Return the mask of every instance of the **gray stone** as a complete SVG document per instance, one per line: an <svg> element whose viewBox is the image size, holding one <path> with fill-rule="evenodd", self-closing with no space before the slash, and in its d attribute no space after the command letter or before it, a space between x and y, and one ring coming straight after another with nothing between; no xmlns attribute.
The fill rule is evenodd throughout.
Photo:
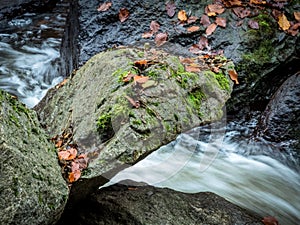
<svg viewBox="0 0 300 225"><path fill-rule="evenodd" d="M58 164L55 148L47 139L45 132L40 126L35 112L29 109L7 93L0 91L0 216L1 220L0 224L28 224L32 225L39 224L53 224L59 219L67 200L68 194L68 189L66 184L61 175L61 170Z"/></svg>
<svg viewBox="0 0 300 225"><path fill-rule="evenodd" d="M76 209L73 209L66 214L58 224L88 225L93 224L101 225L108 224L116 225L133 224L157 225L159 224L180 225L184 224L193 225L205 224L208 225L262 225L262 218L248 211L237 206L214 194L207 192L192 194L178 192L165 188L156 188L139 184L136 186L133 184L128 186L116 185L100 190L91 196Z"/></svg>

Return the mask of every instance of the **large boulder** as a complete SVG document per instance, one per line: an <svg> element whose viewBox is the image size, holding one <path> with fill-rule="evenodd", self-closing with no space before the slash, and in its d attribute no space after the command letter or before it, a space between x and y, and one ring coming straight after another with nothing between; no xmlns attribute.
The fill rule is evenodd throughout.
<svg viewBox="0 0 300 225"><path fill-rule="evenodd" d="M68 189L66 183L61 175L61 170L58 164L54 146L48 142L47 137L44 131L40 126L35 112L27 108L13 97L0 90L0 212L1 224L53 224L59 219L68 198Z"/></svg>
<svg viewBox="0 0 300 225"><path fill-rule="evenodd" d="M91 196L76 209L70 211L62 217L58 224L88 225L93 224L103 225L106 224L120 225L127 224L145 224L149 225L166 224L178 225L187 224L230 225L236 224L241 225L262 225L261 218L244 209L239 207L212 193L206 192L193 194L189 194L178 192L165 188L155 188L150 186L132 185L128 186L116 185L100 190Z"/></svg>
<svg viewBox="0 0 300 225"><path fill-rule="evenodd" d="M146 46L148 50L133 48L119 48L100 53L93 57L62 87L52 89L36 108L42 123L51 136L57 136L71 129L73 144L77 144L79 153L87 154L90 161L88 168L82 175L83 180L98 177L113 170L117 171L123 166L133 164L161 146L175 139L177 135L199 125L220 119L223 113L222 109L232 90L232 82L228 74L228 70L234 70L233 62L227 61L224 57L216 56L212 61L220 66L219 73L215 73L210 70L209 65L196 58L193 63L198 72L187 72L178 57L156 49L150 49ZM78 182L72 187L81 186L83 192L88 190L86 182ZM100 183L95 183L94 188L102 184Z"/></svg>

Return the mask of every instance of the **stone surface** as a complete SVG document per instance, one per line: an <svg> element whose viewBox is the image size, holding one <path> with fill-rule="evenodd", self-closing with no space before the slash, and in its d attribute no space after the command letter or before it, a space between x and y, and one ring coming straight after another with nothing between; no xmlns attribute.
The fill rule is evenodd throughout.
<svg viewBox="0 0 300 225"><path fill-rule="evenodd" d="M119 48L98 54L91 59L62 87L58 89L53 88L36 108L40 119L51 137L60 134L67 128L71 127L73 131L73 141L78 145L79 153L86 153L90 161L88 169L83 172L82 178L94 178L128 164L133 164L153 151L175 139L178 134L205 123L220 119L223 113L222 108L229 97L232 89L232 82L228 75L228 70L234 68L232 63L221 57L215 61L221 60L224 65L220 69L220 73L216 74L210 71L208 65L201 65L202 71L195 73L186 72L178 57L164 52L153 49L146 51L134 48ZM125 76L136 73L149 77L148 81L139 83L139 81L123 82ZM146 68L139 68L135 62L143 59L148 61ZM85 182L79 182L72 187L81 186L84 191L88 189Z"/></svg>
<svg viewBox="0 0 300 225"><path fill-rule="evenodd" d="M40 126L35 112L27 108L13 97L0 90L0 212L1 224L54 224L59 218L63 210L67 200L68 194L68 189L66 184L61 175L61 170L58 164L54 146L50 144L44 131Z"/></svg>
<svg viewBox="0 0 300 225"><path fill-rule="evenodd" d="M207 192L194 194L189 194L177 192L166 188L162 189L143 185L134 186L136 185L128 186L115 185L101 190L89 197L86 201L82 202L78 208L74 208L68 212L66 212L58 224L88 225L95 224L99 225L110 224L114 225L135 224L146 224L148 225L167 224L178 225L186 224L228 225L262 225L261 218L239 207L212 193Z"/></svg>

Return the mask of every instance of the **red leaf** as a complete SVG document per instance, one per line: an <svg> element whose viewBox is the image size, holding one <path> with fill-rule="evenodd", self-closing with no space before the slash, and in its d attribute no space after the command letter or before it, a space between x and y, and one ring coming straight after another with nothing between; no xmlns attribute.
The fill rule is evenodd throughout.
<svg viewBox="0 0 300 225"><path fill-rule="evenodd" d="M159 23L155 21L151 21L150 26L150 30L154 33L158 32L158 31L160 27Z"/></svg>
<svg viewBox="0 0 300 225"><path fill-rule="evenodd" d="M212 34L215 30L217 28L217 24L213 23L209 25L206 30L206 35L208 35L208 36Z"/></svg>
<svg viewBox="0 0 300 225"><path fill-rule="evenodd" d="M224 29L226 26L226 18L216 17L216 19L215 23L219 26L223 27Z"/></svg>
<svg viewBox="0 0 300 225"><path fill-rule="evenodd" d="M210 20L208 16L203 14L201 18L200 23L205 27L209 26L211 24Z"/></svg>
<svg viewBox="0 0 300 225"><path fill-rule="evenodd" d="M275 218L271 216L267 216L269 217L264 217L262 221L264 224L265 225L279 225L279 223L276 218Z"/></svg>
<svg viewBox="0 0 300 225"><path fill-rule="evenodd" d="M112 3L110 2L106 2L102 4L98 7L97 11L101 12L106 11L112 6Z"/></svg>
<svg viewBox="0 0 300 225"><path fill-rule="evenodd" d="M119 12L119 18L120 22L123 22L127 20L130 14L128 10L125 8L121 8Z"/></svg>
<svg viewBox="0 0 300 225"><path fill-rule="evenodd" d="M175 11L176 7L175 3L171 2L168 2L166 5L166 10L169 17L173 17L175 15Z"/></svg>
<svg viewBox="0 0 300 225"><path fill-rule="evenodd" d="M257 22L253 20L249 20L248 22L248 26L253 29L259 29L259 25L258 22Z"/></svg>
<svg viewBox="0 0 300 225"><path fill-rule="evenodd" d="M167 41L168 37L167 33L158 33L155 38L156 47L157 46L161 46L162 45Z"/></svg>

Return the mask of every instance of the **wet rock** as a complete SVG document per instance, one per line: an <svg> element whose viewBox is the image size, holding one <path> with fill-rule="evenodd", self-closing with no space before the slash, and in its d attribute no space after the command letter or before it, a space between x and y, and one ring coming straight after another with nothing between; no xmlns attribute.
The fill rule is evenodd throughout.
<svg viewBox="0 0 300 225"><path fill-rule="evenodd" d="M61 175L61 171L58 164L54 146L49 143L44 130L40 128L35 112L27 108L13 97L0 90L0 190L0 212L1 224L53 224L59 219L67 200L68 192L67 186Z"/></svg>
<svg viewBox="0 0 300 225"><path fill-rule="evenodd" d="M175 225L190 224L229 225L235 224L242 225L262 225L261 218L239 207L212 193L207 192L194 194L190 194L178 192L165 188L156 188L140 184L137 186L134 185L130 186L115 185L101 190L91 196L85 201L80 204L77 209L74 208L62 217L62 219L58 224L88 225L93 224L123 224L170 224Z"/></svg>
<svg viewBox="0 0 300 225"><path fill-rule="evenodd" d="M283 143L287 142L292 143L299 146L300 134L300 110L299 106L300 102L300 71L286 80L276 92L269 103L262 117L260 129L261 131L259 135L263 136L264 138L278 143L283 142Z"/></svg>
<svg viewBox="0 0 300 225"><path fill-rule="evenodd" d="M228 75L228 70L233 68L233 64L222 57L218 58L225 64L218 74L211 72L206 64L201 65L202 71L195 73L187 72L177 56L153 49L148 50L133 48L118 48L97 54L82 67L77 72L62 88L52 89L36 108L41 121L51 137L61 133L68 128L72 128L73 141L78 145L79 153L86 153L90 161L88 169L84 171L82 175L83 181L75 184L72 189L81 193L87 191L90 184L95 187L100 185L97 180L98 177L110 171L119 170L124 166L133 164L153 151L175 139L177 135L199 125L220 119L223 113L222 109L231 92L233 84ZM145 60L148 64L143 64Z"/></svg>
<svg viewBox="0 0 300 225"><path fill-rule="evenodd" d="M299 69L300 41L299 35L294 37L287 34L279 29L277 22L273 17L270 8L260 9L250 9L252 13L251 17L242 19L238 18L233 12L231 7L219 16L227 19L227 24L226 28L217 27L216 31L212 35L208 36L209 44L214 50L224 50L225 56L233 60L236 65L239 76L240 85L235 85L232 98L228 101L227 108L230 113L236 116L239 113L243 115L251 110L263 110L273 94L283 81L289 76L293 74ZM200 37L205 36L205 28L201 25L199 30L195 32L189 32L185 29L193 25L199 26L199 20L188 25L182 25L178 23L177 14L171 18L166 13L164 1L113 1L112 7L108 10L104 12L98 12L97 10L99 3L86 0L79 0L79 63L81 65L98 52L114 46L125 45L129 45L143 40L142 35L144 32L149 31L150 21L158 21L161 26L159 32L167 32L169 37L167 41L174 44L176 43L188 49L193 44L198 43ZM176 5L176 14L180 10L184 9L188 15L196 16L200 18L204 13L205 6L213 1L174 1ZM292 0L285 8L287 17L293 18L293 11L299 11L299 4ZM127 8L130 13L129 19L122 23L119 21L118 13L121 8ZM258 22L259 26L258 30L250 29L247 23L251 20ZM214 22L214 17L210 17L211 22ZM174 45L172 51L176 52L176 48ZM154 37L145 40L153 41Z"/></svg>

